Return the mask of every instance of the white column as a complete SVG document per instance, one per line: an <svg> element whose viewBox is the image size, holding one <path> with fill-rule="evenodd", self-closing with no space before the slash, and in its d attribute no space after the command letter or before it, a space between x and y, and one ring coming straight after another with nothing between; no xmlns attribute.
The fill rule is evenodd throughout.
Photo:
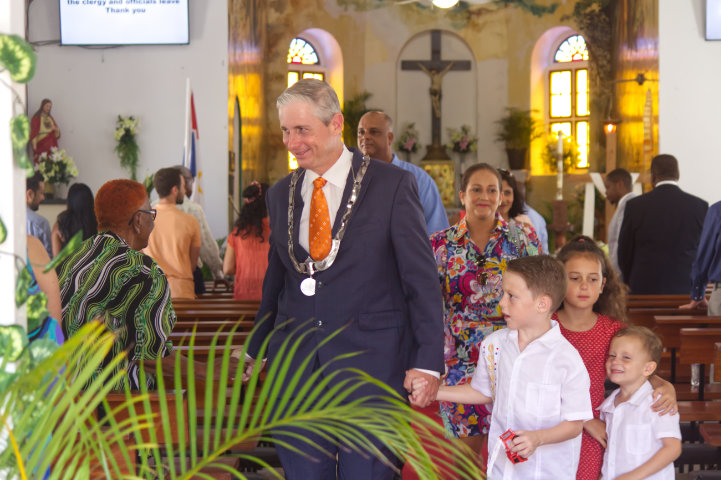
<svg viewBox="0 0 721 480"><path fill-rule="evenodd" d="M10 120L13 116L13 94L5 85L0 85L0 216L8 231L7 238L0 246L0 324L26 324L25 308L16 312L14 299L15 285L20 264L13 255L18 255L24 260L26 255L25 194L25 177L23 171L16 166L13 158L9 127ZM17 34L24 38L25 25L24 0L2 0L0 4L0 33ZM25 85L12 84L7 72L2 72L2 80L12 86L25 102Z"/></svg>
<svg viewBox="0 0 721 480"><path fill-rule="evenodd" d="M594 228L595 192L595 188L593 183L590 182L585 184L585 194L583 215L582 234L591 238L594 236Z"/></svg>

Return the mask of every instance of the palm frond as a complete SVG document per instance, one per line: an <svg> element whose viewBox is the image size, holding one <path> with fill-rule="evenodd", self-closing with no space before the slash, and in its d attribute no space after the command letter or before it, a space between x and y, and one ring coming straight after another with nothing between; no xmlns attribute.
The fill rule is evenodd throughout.
<svg viewBox="0 0 721 480"><path fill-rule="evenodd" d="M221 343L214 337L205 373L206 380L198 379L193 364L193 349L189 348L188 371L182 373L178 362L173 372L163 372L160 360L155 364L158 373L157 395L165 399L170 392L176 393L174 400L162 401L152 407L146 402L138 407L147 414L152 414L166 441L161 443L150 431L150 447L144 450L146 458L139 467L139 475L149 479L162 464L167 479L204 478L203 468L212 467L220 468L239 478L244 478L242 472L217 460L230 456L268 468L267 463L250 452L234 450L234 446L260 439L293 449L293 444L299 441L315 449L318 455L328 454L310 439L310 434L342 444L346 448L374 456L391 465L391 461L377 446L379 441L394 455L409 463L422 479L438 478L438 468L456 473L462 478L482 478L470 451L451 447L443 438L442 427L426 416L413 410L393 389L360 370L354 369L332 370L332 364L357 354L344 354L318 369L303 383L301 371L314 360L317 351L341 331L332 333L301 360L299 368L294 360L305 338L313 332L300 325L281 345L263 380L258 362L247 384L242 386L239 380L245 368L243 360L232 371L229 362L235 330ZM372 385L379 394L359 397L358 391ZM264 357L270 339L266 339L258 356ZM195 416L201 400L202 422ZM169 423L177 426L171 441ZM184 459L176 469L174 458ZM216 356L221 359L217 368L214 364ZM245 341L245 350L253 333Z"/></svg>

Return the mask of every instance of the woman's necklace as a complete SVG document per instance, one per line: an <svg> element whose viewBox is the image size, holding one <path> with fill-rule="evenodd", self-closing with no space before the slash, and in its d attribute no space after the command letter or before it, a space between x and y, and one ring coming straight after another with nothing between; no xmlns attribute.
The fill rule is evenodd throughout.
<svg viewBox="0 0 721 480"><path fill-rule="evenodd" d="M370 157L364 156L357 174L355 174L351 193L340 221L340 225L331 243L331 251L325 258L319 261L315 261L309 256L304 263L298 262L294 254L294 222L295 192L297 183L304 169L299 168L294 171L289 186L289 202L288 217L289 221L288 236L288 249L289 257L295 269L299 273L309 276L301 282L300 289L305 296L315 296L316 288L316 281L313 277L314 273L326 270L333 264L337 255L354 206L360 192L361 184L370 161Z"/></svg>

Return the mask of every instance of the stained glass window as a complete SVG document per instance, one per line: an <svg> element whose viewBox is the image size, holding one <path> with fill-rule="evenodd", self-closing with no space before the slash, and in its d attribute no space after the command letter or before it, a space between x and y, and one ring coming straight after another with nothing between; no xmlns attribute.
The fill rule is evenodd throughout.
<svg viewBox="0 0 721 480"><path fill-rule="evenodd" d="M291 41L288 53L287 63L289 68L287 79L287 86L290 87L301 79L314 78L323 81L325 80L325 74L321 65L320 57L314 47L307 41L301 38L297 37ZM288 164L289 170L293 170L298 167L297 160L289 151L288 156Z"/></svg>
<svg viewBox="0 0 721 480"><path fill-rule="evenodd" d="M588 61L588 52L585 40L582 35L574 35L569 37L560 45L555 54L554 61L558 63L584 61Z"/></svg>
<svg viewBox="0 0 721 480"><path fill-rule="evenodd" d="M304 39L296 37L291 42L289 49L287 62L292 64L315 65L319 65L319 59L313 46Z"/></svg>
<svg viewBox="0 0 721 480"><path fill-rule="evenodd" d="M553 63L549 66L548 77L548 110L547 117L550 133L561 131L575 142L578 147L579 157L577 168L588 168L590 138L588 117L590 113L588 67L588 52L584 38L580 35L573 35L563 40L553 55Z"/></svg>

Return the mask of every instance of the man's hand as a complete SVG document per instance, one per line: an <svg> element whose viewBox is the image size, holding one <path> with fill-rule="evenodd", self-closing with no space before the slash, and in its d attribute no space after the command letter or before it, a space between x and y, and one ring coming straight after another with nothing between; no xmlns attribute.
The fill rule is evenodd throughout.
<svg viewBox="0 0 721 480"><path fill-rule="evenodd" d="M585 431L602 445L604 449L607 448L607 436L605 422L599 419L593 419L585 422L583 426Z"/></svg>
<svg viewBox="0 0 721 480"><path fill-rule="evenodd" d="M536 431L518 431L516 436L513 440L513 447L510 449L525 458L529 458L534 453L536 449L541 443L540 434Z"/></svg>
<svg viewBox="0 0 721 480"><path fill-rule="evenodd" d="M420 371L416 369L407 370L403 387L410 393L409 398L411 404L422 408L427 406L436 399L437 392L440 385L440 380L434 376ZM414 379L421 379L423 382L416 381L416 387L421 386L421 388L413 388Z"/></svg>
<svg viewBox="0 0 721 480"><path fill-rule="evenodd" d="M242 380L245 384L251 377L253 370L255 366L256 360L246 355L245 362L245 370L242 375ZM264 359L260 367L261 372L265 366L266 360Z"/></svg>
<svg viewBox="0 0 721 480"><path fill-rule="evenodd" d="M692 300L687 304L681 305L680 304L679 309L696 309L707 308L708 306L708 301L704 298L700 300Z"/></svg>

